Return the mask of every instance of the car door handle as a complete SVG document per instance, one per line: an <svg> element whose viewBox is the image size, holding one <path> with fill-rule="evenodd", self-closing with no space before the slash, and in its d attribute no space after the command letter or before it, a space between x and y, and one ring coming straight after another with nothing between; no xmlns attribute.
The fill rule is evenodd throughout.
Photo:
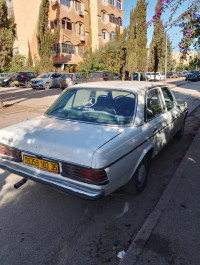
<svg viewBox="0 0 200 265"><path fill-rule="evenodd" d="M159 129L155 128L153 129L153 133L159 132L158 131L158 130Z"/></svg>

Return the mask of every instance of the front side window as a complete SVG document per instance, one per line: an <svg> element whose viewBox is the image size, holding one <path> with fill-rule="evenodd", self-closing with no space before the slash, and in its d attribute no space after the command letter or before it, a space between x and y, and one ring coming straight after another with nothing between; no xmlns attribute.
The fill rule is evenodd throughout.
<svg viewBox="0 0 200 265"><path fill-rule="evenodd" d="M122 9L122 5L121 0L117 0L117 7L118 9Z"/></svg>
<svg viewBox="0 0 200 265"><path fill-rule="evenodd" d="M110 0L110 4L114 6L115 4L115 0Z"/></svg>
<svg viewBox="0 0 200 265"><path fill-rule="evenodd" d="M60 96L52 106L46 113L47 115L68 120L101 124L120 125L130 125L133 121L135 113L135 108L136 98L135 94L129 91L123 91L112 89L83 88L76 89L68 89L65 93Z"/></svg>
<svg viewBox="0 0 200 265"><path fill-rule="evenodd" d="M70 7L70 0L60 0L60 4Z"/></svg>
<svg viewBox="0 0 200 265"><path fill-rule="evenodd" d="M107 31L106 30L102 30L102 39L105 40L107 39Z"/></svg>
<svg viewBox="0 0 200 265"><path fill-rule="evenodd" d="M65 18L63 18L62 21L62 29L71 30L73 29L73 24L69 19Z"/></svg>
<svg viewBox="0 0 200 265"><path fill-rule="evenodd" d="M161 96L158 90L159 89L152 89L147 92L147 120L148 120L157 116L163 112L164 110L163 104L162 103Z"/></svg>
<svg viewBox="0 0 200 265"><path fill-rule="evenodd" d="M163 95L167 110L171 110L175 105L175 101L173 96L171 92L168 88L169 87L163 87L161 88Z"/></svg>

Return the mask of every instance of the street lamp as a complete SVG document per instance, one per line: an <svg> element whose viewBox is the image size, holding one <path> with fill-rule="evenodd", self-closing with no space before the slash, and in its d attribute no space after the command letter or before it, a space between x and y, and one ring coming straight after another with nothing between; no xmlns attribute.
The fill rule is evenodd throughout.
<svg viewBox="0 0 200 265"><path fill-rule="evenodd" d="M165 58L165 84L166 82L167 68L167 45L168 47L167 43L168 45L167 41L168 43L167 37L168 37L167 33L167 29L165 33L166 39L166 45Z"/></svg>

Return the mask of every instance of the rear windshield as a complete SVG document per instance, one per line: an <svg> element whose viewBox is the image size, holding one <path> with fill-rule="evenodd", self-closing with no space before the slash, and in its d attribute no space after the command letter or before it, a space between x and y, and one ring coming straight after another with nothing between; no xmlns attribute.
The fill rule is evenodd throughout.
<svg viewBox="0 0 200 265"><path fill-rule="evenodd" d="M73 78L73 74L68 73L70 74L65 74L61 77L64 78Z"/></svg>
<svg viewBox="0 0 200 265"><path fill-rule="evenodd" d="M84 88L79 88L77 89L69 89L60 95L60 96L52 106L47 110L46 115L60 118L68 120L101 124L120 125L128 125L132 123L135 112L136 97L134 93L129 91L123 91L112 89L106 89Z"/></svg>
<svg viewBox="0 0 200 265"><path fill-rule="evenodd" d="M93 72L89 74L89 77L102 77L103 76L103 72Z"/></svg>

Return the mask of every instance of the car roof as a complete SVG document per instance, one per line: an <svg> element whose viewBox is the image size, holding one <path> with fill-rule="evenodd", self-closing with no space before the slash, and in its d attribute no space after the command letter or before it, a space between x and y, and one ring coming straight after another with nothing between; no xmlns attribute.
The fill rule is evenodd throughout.
<svg viewBox="0 0 200 265"><path fill-rule="evenodd" d="M100 88L110 89L108 88L119 90L131 90L139 94L142 92L146 91L147 89L152 88L156 86L165 85L165 84L157 82L141 81L104 81L106 82L100 81L102 82L92 82L80 84L73 86L74 87L79 88L77 87L83 88L87 87L88 88L96 88L102 89Z"/></svg>

